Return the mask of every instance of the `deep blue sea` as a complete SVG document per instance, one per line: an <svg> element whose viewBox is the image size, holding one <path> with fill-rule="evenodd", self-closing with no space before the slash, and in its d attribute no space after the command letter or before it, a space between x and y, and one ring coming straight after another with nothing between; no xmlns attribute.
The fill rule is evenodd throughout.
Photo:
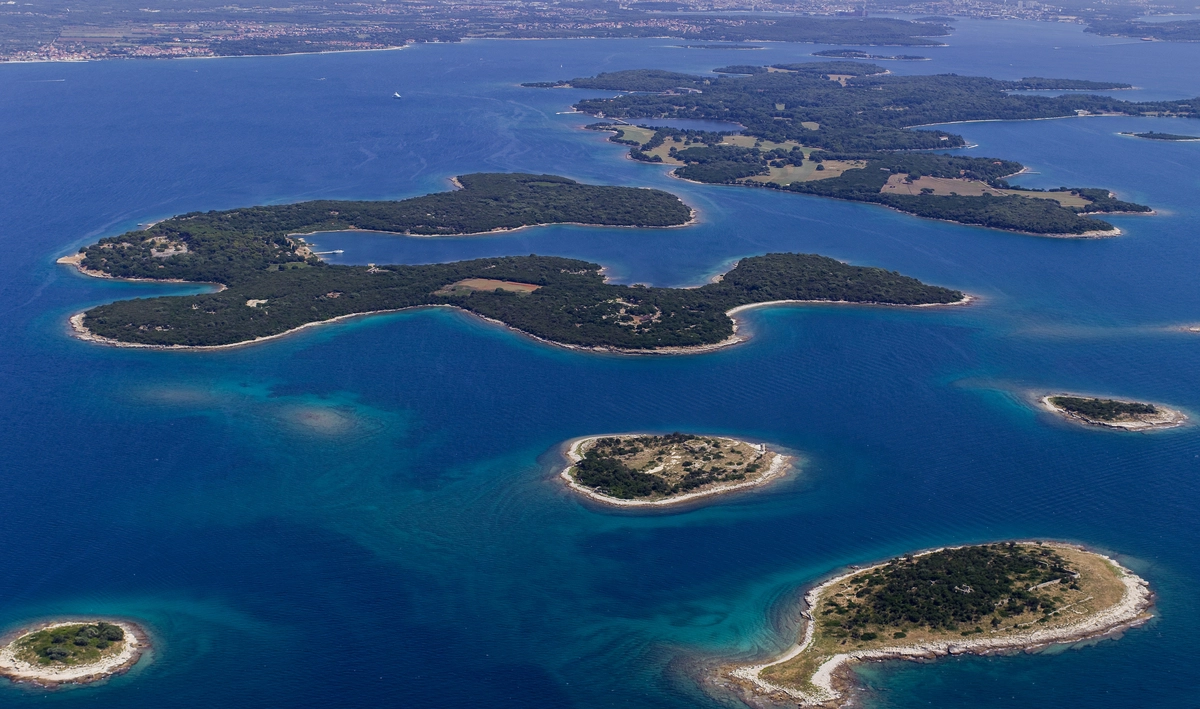
<svg viewBox="0 0 1200 709"><path fill-rule="evenodd" d="M801 61L823 46L769 44L761 51L684 50L677 40L470 41L381 52L257 58L0 66L0 633L57 614L112 614L142 620L156 642L151 660L104 685L51 692L0 685L0 706L579 708L721 707L694 679L718 661L766 656L791 645L798 625L793 603L805 586L838 568L937 545L1035 537L1082 542L1116 555L1155 587L1158 618L1115 641L1032 655L862 667L867 707L1196 707L1200 673L1200 426L1148 435L1092 431L1050 419L1029 405L1030 391L1063 390L1143 398L1200 413L1200 336L1176 328L1200 321L1200 143L1154 143L1117 136L1123 129L1200 133L1200 122L1105 117L954 126L975 146L967 153L1018 159L1035 170L1022 185L1103 185L1160 213L1113 218L1126 235L1097 241L1043 239L917 219L877 207L670 179L665 168L631 162L568 105L593 91L521 89L519 83L646 67L702 72L727 63ZM594 182L668 188L699 209L701 222L690 229L644 230L545 227L499 236L433 240L356 233L313 238L345 263L426 262L533 252L599 261L616 282L699 285L741 257L775 251L813 252L890 269L981 296L971 308L915 309L789 305L749 313L750 342L716 353L677 357L614 356L563 351L447 309L412 311L317 328L265 345L216 353L149 352L92 346L67 336L66 317L92 304L199 288L92 280L53 263L85 243L181 212L320 198L396 199L449 188L448 177L472 171L538 171ZM628 430L711 432L749 437L792 449L803 459L799 472L767 489L672 514L633 514L597 509L566 493L555 480L561 442L577 435ZM1122 98L1184 98L1200 94L1200 46L1093 37L1074 25L960 21L948 47L922 50L932 62L886 64L894 72L1113 79L1137 85Z"/></svg>

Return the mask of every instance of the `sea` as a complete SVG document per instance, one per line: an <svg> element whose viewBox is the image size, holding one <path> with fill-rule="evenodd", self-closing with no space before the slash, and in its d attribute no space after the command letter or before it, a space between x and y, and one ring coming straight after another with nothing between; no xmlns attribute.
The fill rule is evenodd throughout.
<svg viewBox="0 0 1200 709"><path fill-rule="evenodd" d="M856 702L867 707L1196 707L1200 668L1200 425L1140 435L1092 429L1051 418L1033 403L1037 393L1066 391L1167 403L1200 420L1200 318L1200 143L1162 143L1119 136L1125 130L1200 134L1197 120L1107 117L952 125L972 146L962 154L1018 159L1032 170L1017 181L1031 187L1102 186L1156 209L1156 216L1112 216L1124 235L1100 241L1044 238L925 220L869 205L671 179L665 167L636 163L569 109L572 101L609 92L523 88L519 84L646 67L702 73L725 64L809 61L824 45L762 43L763 50L688 50L679 39L474 41L374 52L249 58L0 65L0 634L60 616L125 616L146 626L154 648L131 672L97 685L49 691L0 682L0 707L181 707L677 708L737 706L704 680L719 664L766 659L796 641L802 591L840 569L942 545L1034 538L1080 543L1112 555L1152 584L1155 619L1114 639L1029 654L862 665ZM565 351L454 310L424 309L348 321L242 349L197 353L104 348L69 336L69 315L111 300L200 292L205 286L101 281L54 263L81 246L178 213L315 199L396 199L449 189L451 176L478 171L521 171L674 191L700 212L697 226L665 231L548 226L501 235L437 239L354 233L316 235L310 240L336 263L427 263L505 254L548 254L596 261L613 282L695 287L751 254L809 252L899 272L978 296L970 307L924 309L822 305L773 306L745 313L746 343L704 355L634 356ZM567 492L557 479L566 439L626 430L739 435L792 452L799 465L774 485L697 506L646 513L601 508ZM931 61L884 63L893 73L1063 77L1130 82L1120 98L1151 100L1200 96L1200 46L1092 36L1073 24L959 20L945 47L913 49Z"/></svg>

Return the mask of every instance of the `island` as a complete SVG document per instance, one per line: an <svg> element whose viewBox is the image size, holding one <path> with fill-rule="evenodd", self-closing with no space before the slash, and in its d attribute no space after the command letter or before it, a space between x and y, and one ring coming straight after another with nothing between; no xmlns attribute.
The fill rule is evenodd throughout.
<svg viewBox="0 0 1200 709"><path fill-rule="evenodd" d="M371 229L437 235L474 232L585 217L595 223L653 225L685 224L692 211L668 193L626 187L590 194L620 198L576 207L554 195L535 202L544 191L582 195L575 182L550 176L467 176L460 179L467 194L480 182L518 183L516 198L510 191L481 200L449 200L438 194L399 202L313 202L181 215L140 230L106 238L59 261L98 277L218 284L216 292L124 300L92 308L69 318L74 332L84 339L107 344L161 348L208 348L238 346L283 335L309 326L357 316L425 306L453 306L557 345L613 351L673 353L701 351L742 341L732 316L749 307L781 302L826 302L913 306L968 303L963 292L930 285L885 269L850 265L820 255L779 253L745 258L715 282L694 289L608 284L599 264L550 256L495 257L441 264L341 266L324 263L296 234L331 229Z"/></svg>
<svg viewBox="0 0 1200 709"><path fill-rule="evenodd" d="M824 50L812 53L812 56L827 58L881 60L910 61L930 61L928 57L916 55L876 55L858 50L846 50Z"/></svg>
<svg viewBox="0 0 1200 709"><path fill-rule="evenodd" d="M1013 186L1006 181L1026 170L1018 161L948 154L933 151L966 147L966 139L944 128L927 129L931 125L970 121L1036 119L1101 115L1200 117L1200 99L1134 103L1086 92L1130 88L1123 83L1029 77L1014 81L952 75L897 76L877 65L844 60L761 66L739 65L713 69L719 76L701 76L658 70L627 70L555 82L528 83L532 87L561 86L627 93L613 97L584 99L573 104L576 111L605 119L586 128L613 131L615 141L630 146L630 159L671 166L673 176L700 183L744 185L877 204L921 217L1044 236L1095 237L1120 235L1115 226L1091 214L1152 214L1149 206L1124 201L1105 188L1067 186L1043 191ZM633 125L639 119L700 119L737 123L741 131L694 131ZM1022 93L1045 90L1083 92L1053 96Z"/></svg>
<svg viewBox="0 0 1200 709"><path fill-rule="evenodd" d="M1121 132L1120 135L1141 138L1151 140L1174 142L1185 142L1200 141L1200 136L1165 133L1151 131L1142 133L1130 132Z"/></svg>
<svg viewBox="0 0 1200 709"><path fill-rule="evenodd" d="M569 445L567 454L570 464L559 474L569 488L591 499L615 506L660 506L671 505L761 485L782 475L792 458L780 453L768 450L766 446L728 437L702 436L675 432L667 435L628 434L596 436L578 439Z"/></svg>
<svg viewBox="0 0 1200 709"><path fill-rule="evenodd" d="M765 664L721 668L718 682L752 702L762 697L802 705L845 706L856 680L851 669L855 662L899 659L924 660L947 655L1015 652L1104 636L1147 621L1153 597L1145 581L1106 556L1073 545L1041 542L1007 542L935 550L909 555L836 576L805 594L804 631L798 643L781 657Z"/></svg>
<svg viewBox="0 0 1200 709"><path fill-rule="evenodd" d="M0 675L15 682L28 683L50 688L65 684L82 684L94 682L125 672L135 665L149 646L148 636L139 626L126 620L87 619L48 622L31 629L21 630L0 649Z"/></svg>
<svg viewBox="0 0 1200 709"><path fill-rule="evenodd" d="M1049 411L1073 421L1089 425L1132 431L1143 431L1178 427L1188 419L1182 412L1159 405L1139 402L1080 396L1068 394L1042 396L1041 402Z"/></svg>

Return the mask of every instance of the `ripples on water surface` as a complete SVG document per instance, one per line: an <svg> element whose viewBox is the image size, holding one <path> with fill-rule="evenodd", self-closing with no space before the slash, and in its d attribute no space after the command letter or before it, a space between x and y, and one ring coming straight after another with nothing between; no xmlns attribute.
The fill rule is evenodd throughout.
<svg viewBox="0 0 1200 709"><path fill-rule="evenodd" d="M1029 163L1028 186L1103 185L1160 210L1160 217L1115 217L1127 237L1099 242L1042 239L923 221L874 207L670 180L663 169L634 163L564 109L585 91L520 89L517 84L640 66L702 72L730 58L675 48L676 40L473 42L372 53L271 58L0 67L1 154L0 393L2 408L0 626L61 613L109 613L145 619L157 639L156 662L102 686L45 694L0 686L0 703L155 707L366 706L490 707L713 706L690 679L706 662L779 650L791 642L797 589L835 568L939 544L1034 536L1082 541L1119 554L1157 588L1161 618L1118 641L1056 654L863 668L873 706L1194 706L1198 571L1196 427L1154 435L1116 435L1052 422L1027 404L1026 393L1043 387L1141 397L1199 412L1198 339L1171 329L1200 321L1196 247L1200 144L1162 144L1118 138L1119 130L1166 130L1164 122L1122 118L958 125L977 153ZM98 349L65 337L64 317L91 303L196 289L84 279L51 263L85 242L179 212L314 198L396 198L444 189L454 173L518 169L675 190L702 212L696 228L654 231L554 227L472 239L414 239L376 235L322 235L313 240L348 262L425 262L533 252L598 260L616 282L699 285L744 255L784 250L816 252L903 272L983 296L973 308L908 310L810 305L751 311L748 344L704 356L646 358L577 354L541 345L463 314L436 308L352 321L254 348L207 354ZM679 429L754 437L801 452L803 469L773 487L679 514L613 514L581 504L553 483L561 440L598 431ZM1077 26L966 22L929 63L888 63L895 73L963 72L1010 78L1033 75L1130 81L1130 99L1197 96L1197 46L1084 36ZM744 58L763 63L804 60L819 46L773 44Z"/></svg>

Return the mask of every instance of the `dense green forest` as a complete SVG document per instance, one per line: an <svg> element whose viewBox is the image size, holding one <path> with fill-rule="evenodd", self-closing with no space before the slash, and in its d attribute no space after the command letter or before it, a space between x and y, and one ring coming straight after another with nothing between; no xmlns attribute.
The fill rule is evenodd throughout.
<svg viewBox="0 0 1200 709"><path fill-rule="evenodd" d="M1105 399L1081 397L1056 396L1049 399L1050 403L1065 411L1095 420L1113 421L1120 418L1158 413L1158 409L1154 405L1136 402L1130 402Z"/></svg>
<svg viewBox="0 0 1200 709"><path fill-rule="evenodd" d="M1013 190L1003 179L1023 169L1017 162L987 158L971 158L916 152L964 146L963 138L946 130L915 130L918 126L955 121L1044 118L1090 113L1200 117L1200 100L1133 103L1093 94L1038 96L1013 92L1044 90L1093 91L1128 88L1129 84L1039 77L1010 81L952 75L918 76L886 75L878 65L851 61L830 61L762 66L734 65L713 70L724 76L707 77L657 70L618 71L537 86L565 85L580 88L637 92L610 98L581 100L574 107L587 113L618 119L657 118L693 118L741 123L744 133L760 140L757 147L722 145L723 133L660 129L642 146L622 134L616 141L632 145L631 158L658 163L663 159L648 152L671 137L684 142L684 149L672 149L670 155L686 163L674 174L697 182L749 184L836 198L877 203L920 216L1034 234L1090 234L1116 231L1113 225L1085 214L1152 211L1147 206L1121 201L1099 188L1061 188L1089 201L1085 206L1064 206L1056 201L1020 194L903 194L881 191L891 174L983 181L994 188ZM770 167L801 166L806 159L819 163L828 160L860 160L867 165L832 178L783 183L746 180L768 173ZM807 159L799 148L762 148L762 141L798 144L814 150ZM855 54L831 50L842 57Z"/></svg>
<svg viewBox="0 0 1200 709"><path fill-rule="evenodd" d="M867 627L895 628L908 624L936 629L956 630L960 625L975 624L990 616L996 619L1041 610L1046 613L1054 610L1055 604L1049 597L1029 590L1041 583L1058 580L1067 585L1075 583L1075 573L1053 549L1007 543L942 550L923 555L898 559L857 579L856 593L841 600L829 599L822 609L823 625L866 639Z"/></svg>
<svg viewBox="0 0 1200 709"><path fill-rule="evenodd" d="M609 454L603 449L602 444L606 439L601 439L595 448L588 451L574 466L573 476L578 483L606 495L622 499L629 499L672 494L673 486L667 483L663 478L632 469L622 461Z"/></svg>
<svg viewBox="0 0 1200 709"><path fill-rule="evenodd" d="M953 303L962 300L961 292L933 286L883 269L853 266L817 255L771 254L744 259L719 282L691 289L615 285L606 283L597 264L570 259L539 256L491 258L445 264L366 267L336 266L310 261L298 268L263 267L262 249L244 248L226 254L227 289L217 293L124 300L90 309L83 322L95 334L124 342L157 345L209 346L244 342L345 315L425 305L452 305L497 320L544 339L564 344L651 350L664 347L714 344L731 336L733 327L725 311L740 305L777 300L812 300L899 304ZM535 284L541 287L526 295L504 290L437 292L445 286L471 277ZM240 245L265 247L271 237L246 236ZM203 270L197 280L208 280L213 270Z"/></svg>
<svg viewBox="0 0 1200 709"><path fill-rule="evenodd" d="M326 200L186 214L162 221L148 229L106 238L86 249L83 266L115 276L229 283L269 268L277 270L315 265L316 259L305 254L290 234L356 229L427 235L463 234L549 223L581 223L595 225L656 227L686 224L692 211L673 194L656 189L586 185L559 176L498 173L479 173L457 178L464 189L397 201L340 201Z"/></svg>

